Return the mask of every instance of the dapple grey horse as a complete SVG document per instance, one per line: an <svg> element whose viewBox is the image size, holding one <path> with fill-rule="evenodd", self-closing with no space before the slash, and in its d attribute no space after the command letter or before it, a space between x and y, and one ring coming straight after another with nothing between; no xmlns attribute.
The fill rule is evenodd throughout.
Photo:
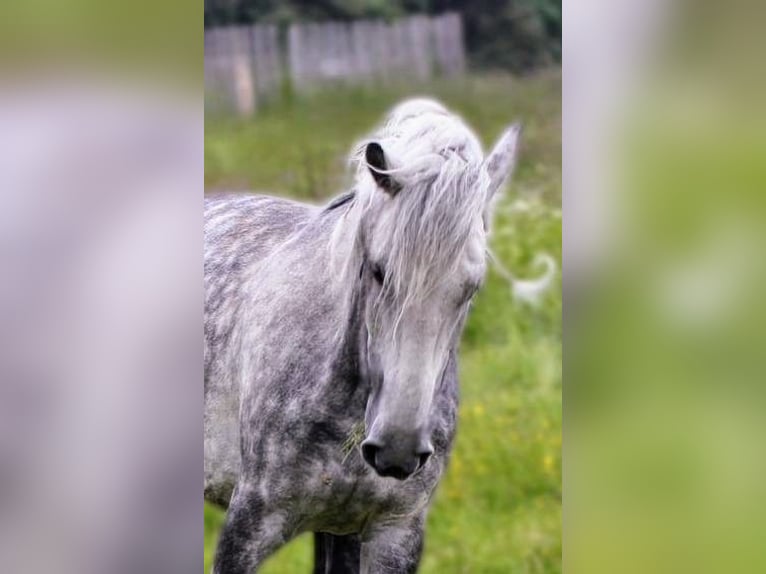
<svg viewBox="0 0 766 574"><path fill-rule="evenodd" d="M207 200L205 216L205 497L228 508L213 567L216 574L250 573L280 546L302 532L315 532L315 573L364 572L416 572L422 550L426 512L449 456L455 433L458 402L457 354L459 339L470 303L485 276L488 232L494 196L514 168L519 128L510 126L486 158L477 137L459 118L437 102L418 98L398 105L378 131L359 145L353 157L357 165L354 188L323 207L263 196L227 196Z"/></svg>

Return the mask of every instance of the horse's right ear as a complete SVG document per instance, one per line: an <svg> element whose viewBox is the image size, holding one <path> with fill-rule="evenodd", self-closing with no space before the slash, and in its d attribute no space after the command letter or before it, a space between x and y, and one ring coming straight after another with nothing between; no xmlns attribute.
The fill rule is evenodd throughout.
<svg viewBox="0 0 766 574"><path fill-rule="evenodd" d="M390 168L386 159L384 151L380 144L376 142L371 142L366 145L365 152L365 161L370 172L377 185L384 191L394 197L401 189L401 187L388 172Z"/></svg>
<svg viewBox="0 0 766 574"><path fill-rule="evenodd" d="M504 183L512 174L516 161L518 149L518 143L521 130L521 123L515 123L504 132L485 160L483 167L489 179L489 185L486 197L483 217L485 229L489 230L493 214L494 208L497 202L498 191L502 189Z"/></svg>
<svg viewBox="0 0 766 574"><path fill-rule="evenodd" d="M484 167L489 177L490 183L487 195L488 202L492 200L496 193L502 188L503 184L512 174L516 161L518 149L518 143L521 131L521 124L517 122L509 127L502 135L486 159L484 165Z"/></svg>

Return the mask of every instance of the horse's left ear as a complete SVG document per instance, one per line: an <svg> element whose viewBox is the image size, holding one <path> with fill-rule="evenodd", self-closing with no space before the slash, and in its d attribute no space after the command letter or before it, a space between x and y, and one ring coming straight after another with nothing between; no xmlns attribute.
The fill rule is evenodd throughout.
<svg viewBox="0 0 766 574"><path fill-rule="evenodd" d="M380 144L376 142L369 142L365 148L365 161L370 172L377 185L384 191L393 197L400 191L401 187L399 183L387 172L390 170L388 162L386 159L384 150Z"/></svg>
<svg viewBox="0 0 766 574"><path fill-rule="evenodd" d="M489 211L489 207L493 198L504 183L511 175L515 166L517 154L519 137L521 132L521 124L518 122L510 126L501 136L484 162L484 168L489 177L490 183L487 193L487 211Z"/></svg>

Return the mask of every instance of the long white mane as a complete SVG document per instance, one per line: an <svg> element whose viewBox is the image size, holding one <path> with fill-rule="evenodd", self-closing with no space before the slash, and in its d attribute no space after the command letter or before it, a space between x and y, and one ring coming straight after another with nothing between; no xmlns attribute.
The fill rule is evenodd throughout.
<svg viewBox="0 0 766 574"><path fill-rule="evenodd" d="M384 235L387 244L386 275L384 286L403 310L408 304L427 294L436 282L451 274L460 262L467 243L481 228L489 180L482 168L483 152L478 138L461 120L436 101L425 99L407 100L395 108L381 127L356 147L351 159L356 163L355 204L356 218L375 217L376 206L386 201L391 202L390 209L395 209ZM390 198L378 189L369 171L364 151L368 143L375 141L382 146L385 152L390 174L402 188L395 197Z"/></svg>

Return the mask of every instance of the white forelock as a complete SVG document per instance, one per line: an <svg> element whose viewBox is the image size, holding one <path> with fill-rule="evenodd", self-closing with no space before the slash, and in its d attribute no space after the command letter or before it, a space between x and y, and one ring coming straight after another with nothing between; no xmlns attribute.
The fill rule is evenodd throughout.
<svg viewBox="0 0 766 574"><path fill-rule="evenodd" d="M403 186L414 184L439 174L447 162L462 163L464 167L479 166L483 160L482 146L474 133L459 117L451 113L440 103L432 99L418 98L402 102L392 110L381 127L358 145L353 157L358 165L359 176L364 177L367 166L364 160L364 148L372 141L379 143L384 151L391 175Z"/></svg>
<svg viewBox="0 0 766 574"><path fill-rule="evenodd" d="M455 273L462 261L467 243L483 234L482 217L489 181L482 167L483 153L478 138L459 117L451 113L440 103L427 99L415 99L403 102L393 109L382 126L358 146L353 158L358 164L356 185L355 218L360 225L365 218L376 220L380 209L395 210L384 229L377 227L375 232L379 241L385 242L386 262L385 290L392 294L402 310L409 304L427 295L436 284ZM402 187L395 197L389 198L376 187L365 160L365 145L374 141L382 146L389 168L387 172Z"/></svg>

